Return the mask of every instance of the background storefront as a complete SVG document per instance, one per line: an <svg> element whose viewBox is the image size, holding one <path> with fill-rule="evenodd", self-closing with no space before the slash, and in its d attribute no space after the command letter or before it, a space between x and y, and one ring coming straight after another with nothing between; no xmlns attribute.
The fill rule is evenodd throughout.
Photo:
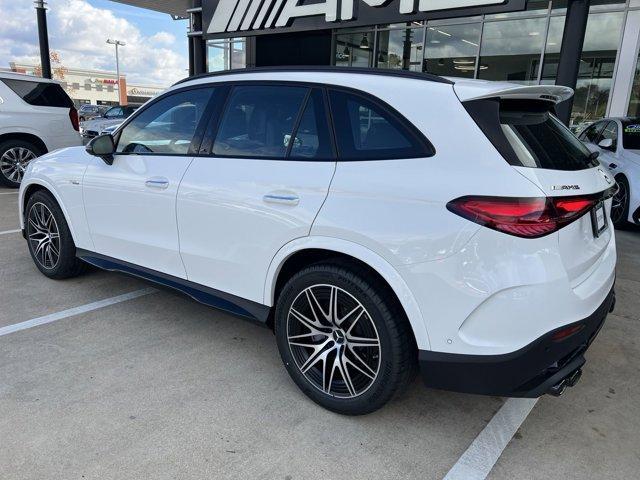
<svg viewBox="0 0 640 480"><path fill-rule="evenodd" d="M84 104L105 105L116 105L120 104L119 98L116 73L108 71L75 69L65 67L54 72L54 79L58 80L77 106ZM163 91L167 87L145 85L127 84L125 75L121 75L121 81L123 88L126 92L126 99L128 104L141 104ZM11 62L8 71L40 76L39 66L34 65Z"/></svg>
<svg viewBox="0 0 640 480"><path fill-rule="evenodd" d="M571 24L567 33L567 13L570 0L531 0L519 3L524 7L495 13L494 7L469 9L473 15L462 15L456 10L455 17L394 23L380 23L349 28L350 22L328 24L337 28L308 28L307 24L299 31L294 31L288 26L272 29L268 32L247 30L246 25L231 31L209 33L204 16L227 0L195 0L187 11L190 22L190 50L192 57L192 72L215 71L251 66L316 64L421 71L447 76L507 81L530 85L563 83L567 74L558 77L562 62L575 62L577 67L574 79L576 92L570 116L570 124L576 128L604 116L640 115L640 0L591 0L588 4L584 42L577 56L561 58L561 50L565 34L576 35L576 24ZM162 11L161 3L145 0L145 5ZM383 15L376 10L377 19ZM140 4L134 0L125 3Z"/></svg>

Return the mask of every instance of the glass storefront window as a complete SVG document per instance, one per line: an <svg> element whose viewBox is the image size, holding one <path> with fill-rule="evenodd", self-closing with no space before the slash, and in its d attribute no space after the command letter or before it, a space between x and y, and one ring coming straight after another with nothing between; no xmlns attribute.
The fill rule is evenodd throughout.
<svg viewBox="0 0 640 480"><path fill-rule="evenodd" d="M477 23L469 24L427 27L425 59L425 70L436 75L473 78L475 74L477 56L480 40L481 25Z"/></svg>
<svg viewBox="0 0 640 480"><path fill-rule="evenodd" d="M489 14L485 16L485 20L499 19L514 18L527 16L540 15L546 15L549 8L549 0L529 0L525 10L519 11L495 14Z"/></svg>
<svg viewBox="0 0 640 480"><path fill-rule="evenodd" d="M545 40L544 35L546 28L547 18L536 18L500 21L485 23L482 39L480 63L478 77L482 79L493 80L502 80L526 84L537 84L541 53Z"/></svg>
<svg viewBox="0 0 640 480"><path fill-rule="evenodd" d="M335 64L339 66L366 67L373 67L374 32L373 31L344 34L340 34L336 36Z"/></svg>
<svg viewBox="0 0 640 480"><path fill-rule="evenodd" d="M554 85L556 79L563 35L566 16L555 16L550 18L549 29L546 42L544 63L541 78L541 84L545 84Z"/></svg>
<svg viewBox="0 0 640 480"><path fill-rule="evenodd" d="M246 68L246 38L232 38L230 39L225 39L211 40L207 41L207 68L209 72L219 71L233 69Z"/></svg>
<svg viewBox="0 0 640 480"><path fill-rule="evenodd" d="M583 50L571 117L571 124L575 125L586 122L591 122L605 116L610 93L617 54L620 43L621 32L624 18L624 12L611 12L605 13L589 14Z"/></svg>
<svg viewBox="0 0 640 480"><path fill-rule="evenodd" d="M632 87L629 106L628 111L628 115L634 117L640 117L640 55L639 55Z"/></svg>
<svg viewBox="0 0 640 480"><path fill-rule="evenodd" d="M421 28L405 28L403 29L385 30L378 33L376 65L380 68L399 69L418 71L422 71L423 41L424 30Z"/></svg>

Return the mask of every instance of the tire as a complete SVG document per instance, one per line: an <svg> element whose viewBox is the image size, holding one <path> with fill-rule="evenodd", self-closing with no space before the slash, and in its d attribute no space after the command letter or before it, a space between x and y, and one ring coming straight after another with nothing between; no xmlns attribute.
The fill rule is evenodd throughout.
<svg viewBox="0 0 640 480"><path fill-rule="evenodd" d="M52 279L65 279L77 276L83 272L86 264L76 257L76 248L62 211L53 196L47 191L39 190L29 198L25 212L25 227L29 251L36 266L44 275Z"/></svg>
<svg viewBox="0 0 640 480"><path fill-rule="evenodd" d="M31 142L16 139L14 140L8 140L0 143L0 184L13 188L18 188L27 165L30 161L44 153L40 148Z"/></svg>
<svg viewBox="0 0 640 480"><path fill-rule="evenodd" d="M628 182L624 176L620 176L616 179L619 189L613 199L613 203L611 213L611 218L616 228L623 229L628 225L628 222L630 203L629 193L630 194Z"/></svg>
<svg viewBox="0 0 640 480"><path fill-rule="evenodd" d="M338 263L322 263L310 266L294 275L283 288L277 302L274 325L279 351L286 368L294 382L312 400L326 409L345 415L363 415L378 410L412 381L417 371L417 348L408 320L386 287L373 280L367 271ZM327 314L332 297L337 308L330 320ZM346 381L344 370L350 381Z"/></svg>

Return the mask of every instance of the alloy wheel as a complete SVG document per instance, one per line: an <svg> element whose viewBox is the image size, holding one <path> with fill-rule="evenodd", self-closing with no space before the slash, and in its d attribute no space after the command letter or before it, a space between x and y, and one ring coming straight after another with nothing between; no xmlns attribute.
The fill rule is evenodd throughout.
<svg viewBox="0 0 640 480"><path fill-rule="evenodd" d="M376 327L364 306L354 297L346 291L333 285L314 285L303 290L293 302L289 310L287 320L287 335L289 348L299 370L314 387L333 397L346 398L353 398L361 395L368 390L377 378L380 368L380 340Z"/></svg>
<svg viewBox="0 0 640 480"><path fill-rule="evenodd" d="M612 220L614 224L618 224L622 220L625 213L628 199L628 191L626 185L622 180L618 184L618 191L614 196L612 200L612 207L611 214Z"/></svg>
<svg viewBox="0 0 640 480"><path fill-rule="evenodd" d="M54 269L58 263L60 255L60 235L57 223L52 212L45 204L39 202L33 204L28 215L27 231L28 239L32 249L34 257L39 264L46 269Z"/></svg>
<svg viewBox="0 0 640 480"><path fill-rule="evenodd" d="M28 148L22 147L14 147L5 151L0 160L0 171L4 177L13 182L20 183L29 162L36 158L36 154Z"/></svg>

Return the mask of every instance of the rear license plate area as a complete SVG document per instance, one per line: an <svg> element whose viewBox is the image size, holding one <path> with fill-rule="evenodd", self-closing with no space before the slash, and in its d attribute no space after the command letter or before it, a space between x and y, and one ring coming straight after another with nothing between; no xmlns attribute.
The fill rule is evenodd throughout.
<svg viewBox="0 0 640 480"><path fill-rule="evenodd" d="M600 201L591 211L591 218L594 238L599 238L602 234L608 228L608 224L605 206L604 201Z"/></svg>

